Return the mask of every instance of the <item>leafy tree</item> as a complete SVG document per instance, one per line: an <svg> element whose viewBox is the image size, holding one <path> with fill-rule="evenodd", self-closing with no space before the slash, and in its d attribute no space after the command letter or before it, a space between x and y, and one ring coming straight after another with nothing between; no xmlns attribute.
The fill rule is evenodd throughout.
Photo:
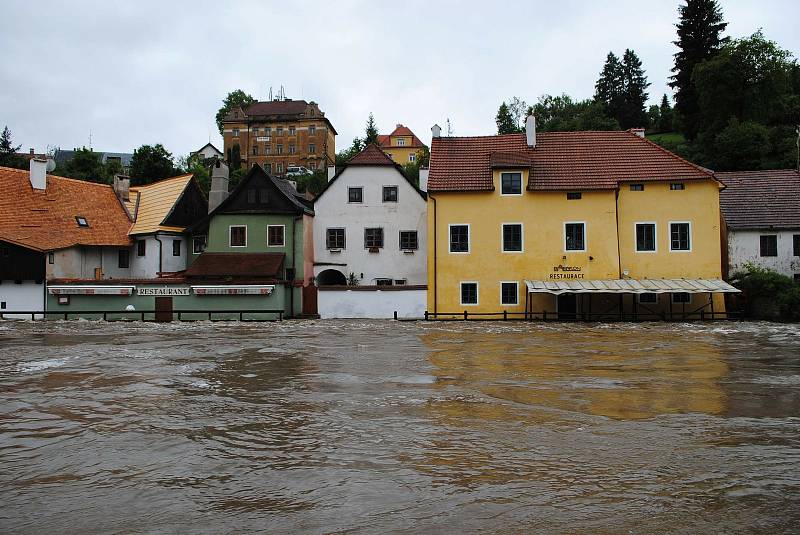
<svg viewBox="0 0 800 535"><path fill-rule="evenodd" d="M504 101L500 106L496 115L497 133L500 134L509 134L517 132L518 130L513 117L507 104Z"/></svg>
<svg viewBox="0 0 800 535"><path fill-rule="evenodd" d="M235 170L239 170L241 167L241 149L239 144L235 143L232 147L228 149L228 158L227 158L230 169Z"/></svg>
<svg viewBox="0 0 800 535"><path fill-rule="evenodd" d="M713 149L711 162L715 169L732 171L741 170L749 170L762 168L762 163L770 152L771 148L769 129L763 125L753 122L740 122L737 118L732 118L728 126L715 137L712 145Z"/></svg>
<svg viewBox="0 0 800 535"><path fill-rule="evenodd" d="M242 90L240 88L229 93L223 100L223 104L216 114L216 121L220 134L223 135L223 128L222 121L229 111L237 107L245 108L250 105L256 102L256 99Z"/></svg>
<svg viewBox="0 0 800 535"><path fill-rule="evenodd" d="M160 144L154 145L143 145L135 150L131 160L130 175L132 183L137 185L150 183L166 177L175 176L178 171L175 167L172 155Z"/></svg>
<svg viewBox="0 0 800 535"><path fill-rule="evenodd" d="M365 137L363 142L365 146L371 144L378 144L378 129L375 123L374 118L372 113L370 113L368 119L365 130Z"/></svg>
<svg viewBox="0 0 800 535"><path fill-rule="evenodd" d="M202 155L196 153L185 156L179 159L178 171L192 174L205 195L208 196L211 185L211 174L210 169L207 165Z"/></svg>
<svg viewBox="0 0 800 535"><path fill-rule="evenodd" d="M365 148L365 144L363 140L356 137L349 148L343 150L336 154L335 164L337 169L341 167L351 158L359 153Z"/></svg>
<svg viewBox="0 0 800 535"><path fill-rule="evenodd" d="M539 98L537 104L529 108L528 113L535 114L537 121L537 130L544 131L620 130L619 123L614 119L606 116L603 104L595 100L574 101L569 95L564 94L559 96L544 95Z"/></svg>
<svg viewBox="0 0 800 535"><path fill-rule="evenodd" d="M661 119L660 111L660 107L657 105L652 105L648 107L647 116L647 124L649 128L653 129L657 129Z"/></svg>
<svg viewBox="0 0 800 535"><path fill-rule="evenodd" d="M714 56L726 41L721 35L727 25L723 20L722 13L716 0L686 0L686 5L679 6L680 21L676 24L678 40L673 43L680 49L674 56L675 60L670 85L675 91L675 110L680 114L684 133L688 139L694 139L698 133L698 118L701 108L693 83L693 74L696 66Z"/></svg>
<svg viewBox="0 0 800 535"><path fill-rule="evenodd" d="M641 61L632 49L626 49L622 62L622 110L617 118L622 129L647 126L647 117L645 106L648 96L646 90L650 85L643 71Z"/></svg>
<svg viewBox="0 0 800 535"><path fill-rule="evenodd" d="M229 191L233 191L233 190L242 180L246 176L247 170L242 167L237 168L239 169L232 169L229 174Z"/></svg>
<svg viewBox="0 0 800 535"><path fill-rule="evenodd" d="M0 135L0 166L15 168L25 168L27 163L25 159L16 153L20 149L21 145L14 146L12 142L12 138L10 130L6 125Z"/></svg>
<svg viewBox="0 0 800 535"><path fill-rule="evenodd" d="M659 121L657 125L654 125L657 130L661 132L671 132L673 129L673 110L666 94L664 94L659 108Z"/></svg>
<svg viewBox="0 0 800 535"><path fill-rule="evenodd" d="M100 183L110 183L113 176L102 163L101 155L84 146L76 151L71 159L61 166L59 166L58 175L81 180Z"/></svg>
<svg viewBox="0 0 800 535"><path fill-rule="evenodd" d="M509 101L507 105L515 126L517 132L523 131L524 127L523 123L529 107L527 103L514 95Z"/></svg>
<svg viewBox="0 0 800 535"><path fill-rule="evenodd" d="M313 173L300 176L296 178L297 188L299 192L309 192L316 196L324 189L328 182L326 170L318 170Z"/></svg>
<svg viewBox="0 0 800 535"><path fill-rule="evenodd" d="M599 78L595 85L595 100L603 105L604 112L608 117L612 117L619 121L624 105L624 78L625 74L623 65L618 58L613 52L609 52Z"/></svg>

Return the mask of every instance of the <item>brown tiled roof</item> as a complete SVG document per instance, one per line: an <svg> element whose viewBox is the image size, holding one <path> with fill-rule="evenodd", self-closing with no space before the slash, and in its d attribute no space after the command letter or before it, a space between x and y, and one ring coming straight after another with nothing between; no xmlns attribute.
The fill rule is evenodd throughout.
<svg viewBox="0 0 800 535"><path fill-rule="evenodd" d="M399 123L391 134L378 136L378 144L384 148L398 148L391 145L391 137L404 137L411 136L412 140L410 145L405 145L399 148L421 148L425 146L419 138L407 127Z"/></svg>
<svg viewBox="0 0 800 535"><path fill-rule="evenodd" d="M375 144L369 144L366 148L346 162L347 165L379 165L394 166L395 162Z"/></svg>
<svg viewBox="0 0 800 535"><path fill-rule="evenodd" d="M280 273L285 257L285 253L217 253L203 252L185 272L186 276L192 278L221 278L230 277L234 278L247 277L252 279L265 278L270 279L281 278Z"/></svg>
<svg viewBox="0 0 800 535"><path fill-rule="evenodd" d="M585 131L581 132L545 132L537 134L536 148L527 147L525 133L477 137L434 137L432 144L428 191L493 190L492 169L504 161L513 162L513 168L530 161L529 190L615 189L620 182L637 181L711 179L713 172L695 165L628 131Z"/></svg>
<svg viewBox="0 0 800 535"><path fill-rule="evenodd" d="M76 245L117 246L129 246L128 234L131 222L111 186L48 175L46 190L40 191L32 189L29 178L29 171L0 167L0 240L6 240L22 246L43 251L62 249ZM88 227L78 227L76 216L87 218Z"/></svg>
<svg viewBox="0 0 800 535"><path fill-rule="evenodd" d="M719 172L715 176L727 187L720 194L720 206L728 228L737 229L800 228L800 173L795 170L765 170L761 171Z"/></svg>
<svg viewBox="0 0 800 535"><path fill-rule="evenodd" d="M244 111L247 116L259 115L299 115L305 113L309 104L304 100L281 100L279 101L273 101L257 102L249 106Z"/></svg>

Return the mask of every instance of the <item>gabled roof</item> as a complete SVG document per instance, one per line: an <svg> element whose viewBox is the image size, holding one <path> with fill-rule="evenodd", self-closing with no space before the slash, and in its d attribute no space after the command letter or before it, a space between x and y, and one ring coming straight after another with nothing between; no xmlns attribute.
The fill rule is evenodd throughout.
<svg viewBox="0 0 800 535"><path fill-rule="evenodd" d="M210 147L219 154L221 155L225 154L217 148L210 142L209 142L197 150L192 152L192 154L196 154L202 152L206 147Z"/></svg>
<svg viewBox="0 0 800 535"><path fill-rule="evenodd" d="M525 133L476 137L441 137L433 139L431 153L428 191L485 191L493 189L492 169L497 167L526 168L530 170L527 190L617 189L619 182L715 179L712 172L687 161L649 141L627 131L584 131L580 132L537 132L535 148L527 147Z"/></svg>
<svg viewBox="0 0 800 535"><path fill-rule="evenodd" d="M147 234L159 231L176 232L181 232L185 229L181 227L164 226L162 224L178 201L192 179L193 174L187 174L165 179L149 184L130 188L130 200L126 204L130 213L134 216L135 220L129 231L129 235Z"/></svg>
<svg viewBox="0 0 800 535"><path fill-rule="evenodd" d="M336 135L336 130L315 102L309 102L302 100L283 99L270 101L256 102L244 108L238 107L229 111L222 122L230 122L249 121L255 118L264 117L274 120L284 120L289 121L303 119L316 119L325 122L328 128ZM242 117L236 117L241 112Z"/></svg>
<svg viewBox="0 0 800 535"><path fill-rule="evenodd" d="M130 246L128 232L131 222L111 186L48 175L46 190L40 191L32 189L29 178L29 171L0 167L0 240L5 240L27 248L42 251L56 250L78 245L105 246ZM75 217L85 217L89 227L79 227Z"/></svg>
<svg viewBox="0 0 800 535"><path fill-rule="evenodd" d="M716 172L716 177L727 187L720 193L720 206L728 229L768 229L791 228L800 229L800 173L795 170L765 170L759 171Z"/></svg>
<svg viewBox="0 0 800 535"><path fill-rule="evenodd" d="M420 148L425 147L424 143L407 127L401 124L397 124L395 130L391 133L387 135L378 135L378 144L384 148ZM411 144L400 147L391 145L391 137L412 137Z"/></svg>

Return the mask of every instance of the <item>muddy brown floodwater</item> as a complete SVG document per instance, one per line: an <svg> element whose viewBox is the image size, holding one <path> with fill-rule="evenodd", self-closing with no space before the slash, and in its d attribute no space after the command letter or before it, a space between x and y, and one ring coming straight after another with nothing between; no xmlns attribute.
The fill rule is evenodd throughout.
<svg viewBox="0 0 800 535"><path fill-rule="evenodd" d="M493 532L558 533L798 533L800 523L800 326L758 323L594 325L499 323L291 322L278 323L106 324L98 322L0 322L0 533L230 533L234 532L461 533Z"/></svg>

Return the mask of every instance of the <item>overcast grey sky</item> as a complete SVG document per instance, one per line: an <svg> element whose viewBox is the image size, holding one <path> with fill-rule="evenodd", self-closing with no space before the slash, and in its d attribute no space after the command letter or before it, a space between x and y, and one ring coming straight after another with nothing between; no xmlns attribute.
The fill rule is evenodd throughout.
<svg viewBox="0 0 800 535"><path fill-rule="evenodd" d="M651 82L650 99L656 103L664 92L672 63L678 2L665 0L481 2L379 1L148 2L144 1L54 2L4 0L0 12L0 125L10 126L16 143L42 151L49 145L71 148L88 144L91 131L94 150L129 152L142 144L162 143L178 157L211 141L222 147L213 118L227 92L238 87L264 100L270 87L284 86L288 97L317 101L338 131L337 150L349 145L354 135L361 135L366 117L372 111L381 131L387 134L397 122L410 126L426 143L430 138L430 125L450 120L455 135L494 134L494 116L500 101L516 95L531 103L543 94L567 93L580 99L592 96L596 79L609 49L621 55L626 47L636 50ZM763 28L765 35L800 57L800 1L721 1L730 36L741 37Z"/></svg>

